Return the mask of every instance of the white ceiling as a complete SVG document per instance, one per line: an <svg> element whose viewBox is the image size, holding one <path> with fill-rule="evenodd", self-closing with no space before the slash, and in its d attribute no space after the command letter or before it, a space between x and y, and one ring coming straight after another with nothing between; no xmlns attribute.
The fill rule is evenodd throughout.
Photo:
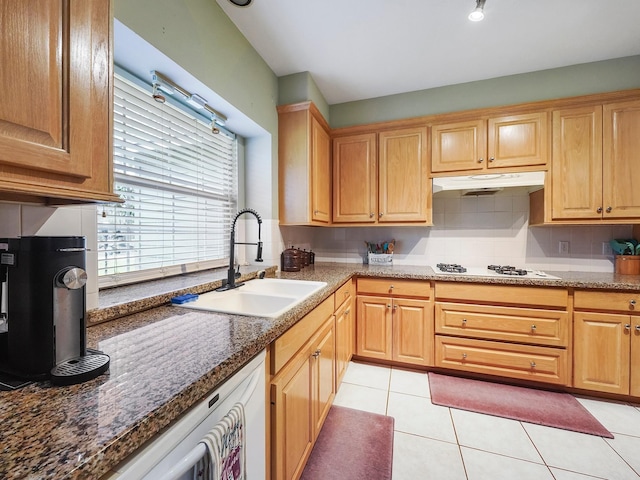
<svg viewBox="0 0 640 480"><path fill-rule="evenodd" d="M468 21L467 15L475 6L475 0L256 0L247 8L236 7L227 0L216 0L277 76L309 71L328 103L333 104L576 64L640 54L640 0L486 0L484 21L476 23Z"/></svg>

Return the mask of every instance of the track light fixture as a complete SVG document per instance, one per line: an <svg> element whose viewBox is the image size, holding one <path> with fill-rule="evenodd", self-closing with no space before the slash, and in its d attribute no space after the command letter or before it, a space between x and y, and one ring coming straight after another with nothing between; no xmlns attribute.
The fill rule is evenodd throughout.
<svg viewBox="0 0 640 480"><path fill-rule="evenodd" d="M211 116L212 128L216 126L223 127L227 121L227 117L214 109L208 104L206 99L197 94L189 92L172 81L156 70L151 70L151 74L153 86L153 98L163 104L166 100L165 94L170 95L179 94L183 97L184 101L193 107L204 110Z"/></svg>
<svg viewBox="0 0 640 480"><path fill-rule="evenodd" d="M486 0L476 0L476 8L468 15L468 19L471 21L477 22L483 20L484 18L484 11L483 11Z"/></svg>

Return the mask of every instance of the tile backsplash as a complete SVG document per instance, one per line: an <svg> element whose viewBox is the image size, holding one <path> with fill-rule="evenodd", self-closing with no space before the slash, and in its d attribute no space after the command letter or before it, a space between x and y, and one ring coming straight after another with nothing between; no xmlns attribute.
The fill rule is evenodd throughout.
<svg viewBox="0 0 640 480"><path fill-rule="evenodd" d="M613 258L611 254L603 254L603 244L614 238L628 238L632 236L632 226L574 226L528 227L529 197L525 190L515 189L501 192L493 196L463 197L459 195L433 196L433 227L307 227L279 226L276 219L264 219L261 227L264 265L280 265L280 251L292 244L300 248L311 249L316 253L316 261L360 263L366 254L365 241L378 242L396 239L394 262L398 264L419 265L434 265L439 262L458 263L468 266L485 266L489 264L509 264L544 270L613 272ZM87 270L89 279L87 285L87 310L98 307L96 207L91 205L64 207L49 207L0 203L0 238L27 235L85 235L88 241ZM236 240L254 242L257 238L257 222L249 216L237 222ZM237 260L243 264L255 264L255 246L238 247ZM569 243L569 254L560 254L559 246L560 241Z"/></svg>
<svg viewBox="0 0 640 480"><path fill-rule="evenodd" d="M312 249L316 254L316 260L352 263L361 262L366 254L365 241L380 242L395 239L394 263L408 265L434 265L439 262L456 263L479 268L491 264L504 264L544 270L613 272L613 256L603 252L603 244L614 238L629 238L632 234L632 226L573 226L529 227L529 195L524 189L511 189L489 196L472 196L464 197L459 194L435 195L433 201L433 227L335 227L331 228L287 226L281 227L282 247L294 245L300 248ZM569 242L569 254L559 252L559 241Z"/></svg>

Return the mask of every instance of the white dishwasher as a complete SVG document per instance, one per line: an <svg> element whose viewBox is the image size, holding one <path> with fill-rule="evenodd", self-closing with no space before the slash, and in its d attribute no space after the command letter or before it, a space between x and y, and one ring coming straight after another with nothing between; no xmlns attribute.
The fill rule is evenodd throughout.
<svg viewBox="0 0 640 480"><path fill-rule="evenodd" d="M207 452L205 445L199 442L227 413L237 402L244 404L246 441L246 479L251 480L261 480L265 477L265 352L264 350L217 389L154 439L115 468L115 474L108 480L192 480L196 478L195 465Z"/></svg>

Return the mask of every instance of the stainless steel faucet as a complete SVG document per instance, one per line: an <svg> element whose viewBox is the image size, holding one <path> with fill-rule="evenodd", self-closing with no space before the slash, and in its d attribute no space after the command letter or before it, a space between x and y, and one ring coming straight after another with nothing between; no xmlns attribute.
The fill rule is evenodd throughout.
<svg viewBox="0 0 640 480"><path fill-rule="evenodd" d="M244 284L235 282L236 277L235 264L235 245L257 245L257 253L255 261L258 262L263 262L262 253L263 244L261 240L261 228L262 220L259 214L254 209L243 209L237 213L232 223L232 226L230 234L230 242L229 265L226 282L223 281L223 285L215 290L219 291L223 291L237 288ZM256 217L258 224L258 241L253 243L241 242L235 242L235 228L238 218L245 213L250 213ZM239 272L237 274L239 277Z"/></svg>

